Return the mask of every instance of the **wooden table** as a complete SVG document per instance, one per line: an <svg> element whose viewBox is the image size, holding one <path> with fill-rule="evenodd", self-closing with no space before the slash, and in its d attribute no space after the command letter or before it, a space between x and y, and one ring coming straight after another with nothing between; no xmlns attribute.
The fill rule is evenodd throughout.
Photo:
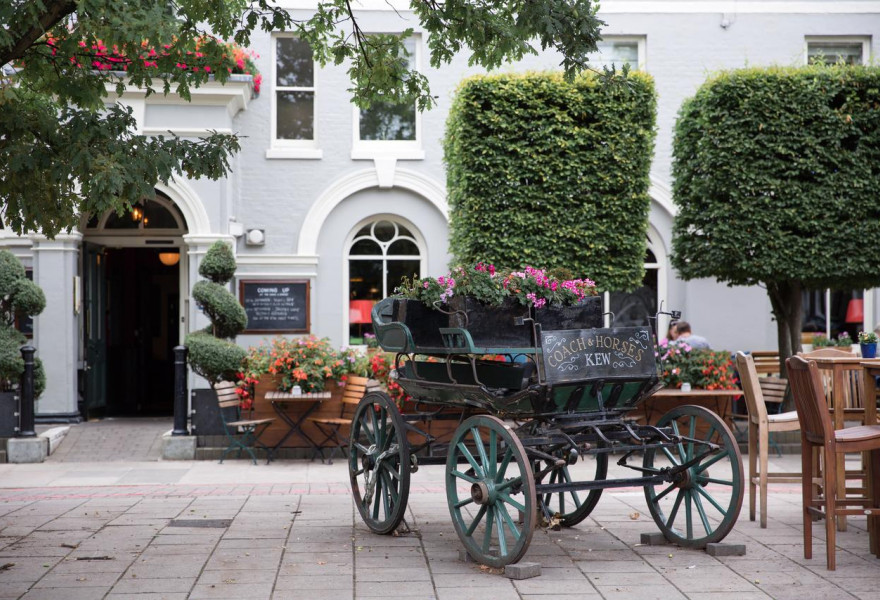
<svg viewBox="0 0 880 600"><path fill-rule="evenodd" d="M281 420L288 425L288 430L275 445L267 449L268 461L272 460L275 454L289 438L295 435L304 440L313 450L313 460L315 455L321 454L323 460L323 454L317 443L313 440L302 430L302 426L308 416L312 414L324 400L331 398L331 392L304 393L295 395L289 392L275 391L269 391L265 396ZM298 419L292 416L287 407L301 403L308 403L306 409L298 414Z"/></svg>
<svg viewBox="0 0 880 600"><path fill-rule="evenodd" d="M870 360L862 360L860 364L863 370L863 405L865 409L865 418L866 424L877 425L877 393L876 378L880 376L880 359L872 359ZM867 490L873 490L871 452L865 452L862 457L865 462L868 479L866 484ZM872 535L871 542L871 552L876 556L880 557L880 539ZM877 529L869 527L869 533ZM871 519L877 517L867 517Z"/></svg>
<svg viewBox="0 0 880 600"><path fill-rule="evenodd" d="M679 389L665 388L656 392L651 396L643 401L644 413L646 422L650 424L656 422L662 415L675 406L689 404L695 404L705 407L719 415L727 424L731 426L730 411L731 400L742 395L742 391L738 389L711 390L701 389L693 389L689 391L683 391Z"/></svg>

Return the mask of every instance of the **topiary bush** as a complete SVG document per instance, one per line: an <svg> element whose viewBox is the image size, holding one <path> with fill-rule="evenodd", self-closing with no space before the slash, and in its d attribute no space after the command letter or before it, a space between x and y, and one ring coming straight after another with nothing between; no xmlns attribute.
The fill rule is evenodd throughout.
<svg viewBox="0 0 880 600"><path fill-rule="evenodd" d="M24 369L24 362L19 349L28 342L27 337L15 328L15 321L38 315L45 309L46 301L42 288L26 277L26 270L14 254L7 250L0 250L0 391L10 391L18 385ZM34 390L36 398L44 391L46 383L45 372L40 358L35 358L35 373Z"/></svg>
<svg viewBox="0 0 880 600"><path fill-rule="evenodd" d="M656 98L652 78L644 73L630 73L622 85L603 84L593 76L583 76L570 83L557 73L478 75L462 82L449 113L444 144L450 212L450 248L456 264L490 263L502 269L515 269L536 264L548 269L563 268L595 280L600 291L632 289L642 284L649 206L649 172L653 149Z"/></svg>
<svg viewBox="0 0 880 600"><path fill-rule="evenodd" d="M786 358L800 350L804 289L860 289L880 286L880 256L870 248L880 236L880 70L874 67L813 65L804 67L749 68L718 73L706 81L692 98L683 103L676 126L673 150L674 201L679 209L674 221L672 264L683 279L712 278L730 285L762 286L767 292L777 327L781 372Z"/></svg>
<svg viewBox="0 0 880 600"><path fill-rule="evenodd" d="M188 361L192 370L207 380L212 386L222 380L235 380L235 374L241 370L246 351L234 343L233 339L247 327L247 317L243 308L225 286L234 275L236 268L236 263L230 246L219 240L207 252L199 268L199 273L209 281L198 281L193 287L192 294L198 305L211 321L211 325L204 330L190 333L184 341L189 350Z"/></svg>

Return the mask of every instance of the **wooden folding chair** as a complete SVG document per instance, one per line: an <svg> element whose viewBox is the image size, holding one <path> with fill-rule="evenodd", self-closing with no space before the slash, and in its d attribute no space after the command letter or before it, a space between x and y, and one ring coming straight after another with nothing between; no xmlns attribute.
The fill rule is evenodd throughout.
<svg viewBox="0 0 880 600"><path fill-rule="evenodd" d="M348 444L348 432L357 406L366 392L369 379L362 377L349 377L343 390L339 417L314 416L306 420L313 423L324 436L323 440L317 444L323 460L323 450L329 447L330 451L327 461L331 465L334 451L338 448L344 457L344 449Z"/></svg>
<svg viewBox="0 0 880 600"><path fill-rule="evenodd" d="M749 462L750 520L754 521L756 517L756 487L760 497L760 528L767 528L767 483L796 483L801 481L801 473L787 472L770 472L768 468L768 454L771 441L770 437L773 432L794 431L800 429L796 411L780 412L787 385L787 380L775 377L759 377L753 357L740 351L736 353L736 362L742 389L746 400L748 412L748 454ZM768 413L767 403L772 403L776 410L773 414Z"/></svg>
<svg viewBox="0 0 880 600"><path fill-rule="evenodd" d="M869 542L872 553L880 555L880 468L880 425L864 425L834 430L817 362L796 356L787 360L787 370L801 427L803 477L802 482L804 540L804 556L808 559L812 558L812 523L814 517L826 519L826 557L828 570L836 570L836 534L835 517L849 515L868 515ZM865 487L867 493L859 497L847 496L845 490L839 488L837 479L838 457L846 453L869 451L869 485ZM817 468L812 454L818 451L821 462L821 473Z"/></svg>
<svg viewBox="0 0 880 600"><path fill-rule="evenodd" d="M241 400L236 390L237 386L234 382L221 381L214 386L218 401L222 421L226 438L229 443L221 455L220 462L222 464L227 454L238 448L238 458L241 458L243 451L247 451L255 464L258 464L252 448L256 445L266 449L259 441L259 436L276 420L271 418L265 419L248 420L241 418Z"/></svg>

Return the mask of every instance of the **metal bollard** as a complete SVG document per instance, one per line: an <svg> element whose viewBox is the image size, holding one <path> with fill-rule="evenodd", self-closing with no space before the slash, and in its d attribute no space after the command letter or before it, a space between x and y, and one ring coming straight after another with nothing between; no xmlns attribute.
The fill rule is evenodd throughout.
<svg viewBox="0 0 880 600"><path fill-rule="evenodd" d="M188 350L186 346L180 345L173 348L174 356L174 420L172 436L185 436L190 435L187 424L187 388L186 377L187 373L186 364L186 357Z"/></svg>
<svg viewBox="0 0 880 600"><path fill-rule="evenodd" d="M25 345L20 349L24 362L24 371L21 378L20 387L20 429L15 437L36 437L35 426L34 387L34 355L37 349L30 345Z"/></svg>

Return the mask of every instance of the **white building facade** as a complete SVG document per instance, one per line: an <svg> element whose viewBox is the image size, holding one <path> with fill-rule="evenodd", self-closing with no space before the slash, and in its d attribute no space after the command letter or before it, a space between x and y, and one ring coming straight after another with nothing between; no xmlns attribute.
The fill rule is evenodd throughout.
<svg viewBox="0 0 880 600"><path fill-rule="evenodd" d="M261 93L255 97L246 79L194 90L192 103L127 93L120 101L133 107L143 133L171 132L194 137L213 129L241 134L242 151L232 159L232 175L218 182L182 180L156 186L157 195L124 219L114 214L85 216L79 230L50 240L37 236L0 238L0 242L21 257L47 295L47 309L33 323L33 341L47 368L48 386L36 409L41 418L64 420L82 414L171 414L171 350L187 333L208 323L189 296L202 255L216 239L233 243L238 262L234 293L279 287L299 289L298 325L285 324L280 330L291 335L308 331L340 345L360 342L366 329L362 307L391 292L400 274L441 275L448 269L448 216L442 146L446 116L460 80L477 72L463 55L439 70L428 66L426 34L403 4L396 13L388 3L368 1L357 14L365 32L392 33L413 28L411 61L429 78L438 107L420 115L411 107L380 107L364 113L352 105L346 68L314 65L304 44L287 33L255 34L251 48L264 79ZM646 287L636 295L608 295L608 308L622 313L629 306L674 308L719 350L775 350L777 332L763 288L730 288L710 280L682 282L668 263L674 210L671 195L671 143L678 109L714 71L748 66L805 64L810 56L867 63L875 53L880 23L880 1L656 1L604 0L600 14L606 24L600 62L627 62L653 75L658 96L656 149L651 171L651 202ZM880 321L874 289L837 297L817 291L810 306L823 327L834 327L841 302L863 298L862 330ZM560 57L546 54L504 67L508 71L553 70ZM275 328L267 326L239 337L246 347L274 334ZM296 18L308 15L308 3L287 1ZM190 386L202 387L193 376Z"/></svg>

